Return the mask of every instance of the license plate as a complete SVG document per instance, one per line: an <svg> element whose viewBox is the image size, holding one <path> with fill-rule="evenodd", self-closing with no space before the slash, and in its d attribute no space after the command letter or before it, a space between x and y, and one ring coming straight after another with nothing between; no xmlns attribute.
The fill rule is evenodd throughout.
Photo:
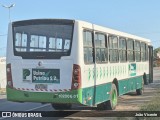
<svg viewBox="0 0 160 120"><path fill-rule="evenodd" d="M40 90L45 89L45 90L48 89L48 85L46 84L35 84L35 89L42 89Z"/></svg>

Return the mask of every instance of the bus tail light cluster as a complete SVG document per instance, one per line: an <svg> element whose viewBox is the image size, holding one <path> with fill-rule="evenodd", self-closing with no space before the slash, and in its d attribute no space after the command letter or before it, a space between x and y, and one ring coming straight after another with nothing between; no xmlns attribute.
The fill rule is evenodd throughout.
<svg viewBox="0 0 160 120"><path fill-rule="evenodd" d="M74 64L73 66L72 79L72 84L71 89L74 90L81 88L81 70L79 65Z"/></svg>
<svg viewBox="0 0 160 120"><path fill-rule="evenodd" d="M7 85L12 88L13 87L12 76L11 68L11 64L7 64L6 68L7 78Z"/></svg>

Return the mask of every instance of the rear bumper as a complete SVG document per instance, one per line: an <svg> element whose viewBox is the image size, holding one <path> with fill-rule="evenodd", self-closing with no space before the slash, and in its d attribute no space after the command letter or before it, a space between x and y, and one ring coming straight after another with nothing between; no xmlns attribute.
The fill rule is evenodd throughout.
<svg viewBox="0 0 160 120"><path fill-rule="evenodd" d="M76 103L81 104L82 102L82 91L81 89L77 90L75 90L64 92L59 92L55 93L51 92L37 92L23 91L14 89L7 86L6 88L7 92L7 100L17 102L34 102L51 103Z"/></svg>

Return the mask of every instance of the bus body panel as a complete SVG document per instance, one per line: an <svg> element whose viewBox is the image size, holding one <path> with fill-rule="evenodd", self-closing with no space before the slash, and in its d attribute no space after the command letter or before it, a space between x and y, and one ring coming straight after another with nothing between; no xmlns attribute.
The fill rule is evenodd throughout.
<svg viewBox="0 0 160 120"><path fill-rule="evenodd" d="M11 63L12 63L11 66L13 77L12 76L13 82L13 86L14 88L22 90L22 89L26 90L29 89L29 91L36 91L36 89L40 92L45 91L45 89L39 87L43 87L43 83L48 91L49 92L54 91L52 92L58 91L62 91L67 90L67 91L71 89L72 71L72 67L73 63L72 59L70 60L32 60L32 62L29 60L18 59L16 60L12 60ZM44 76L49 72L50 72L49 76ZM55 74L57 75L54 75L54 72L59 72ZM24 75L28 73L26 72L30 72L29 73L28 75ZM67 74L66 76L62 74ZM41 64L41 66L38 65ZM38 86L37 87L37 88L34 87ZM43 75L40 74L45 74ZM43 80L40 79L45 79ZM34 78L34 82L33 80Z"/></svg>
<svg viewBox="0 0 160 120"><path fill-rule="evenodd" d="M81 101L81 90L71 90L72 83L72 79L73 65L79 63L79 59L72 59L75 57L77 58L81 52L81 50L77 51L77 48L73 47L72 47L73 46L79 46L77 43L78 35L77 30L78 32L77 24L79 23L75 23L74 31L75 29L76 33L75 31L73 35L72 46L71 47L72 50L69 56L63 56L59 59L24 59L20 56L14 56L13 47L13 31L12 24L10 23L8 31L9 35L8 34L7 57L7 64L11 64L11 68L12 76L13 87L11 87L7 85L7 99L13 101L19 101L24 102L22 101L38 102L38 98L40 103L41 102L49 102L62 103L62 101L71 102L76 102ZM24 95L31 96L28 98ZM55 72L58 77L54 75ZM72 101L72 97L73 98L75 99ZM46 98L45 100L42 98Z"/></svg>
<svg viewBox="0 0 160 120"><path fill-rule="evenodd" d="M130 91L141 88L143 83L143 78L144 72L147 76L149 74L148 61L144 62L131 62L119 63L121 62L115 63L111 63L109 62L102 64L97 63L93 64L85 64L83 60L82 64L83 68L82 81L82 103L90 106L94 106L107 100L109 100L109 95L111 88L112 83L114 79L118 79L119 95L122 95L129 92ZM92 24L93 25L86 23L82 22L81 24L80 22L80 31L83 32L83 30L88 30L96 32L100 32L106 34L115 34L120 36L124 35L123 37L128 36L132 37L136 39L140 39L145 42L145 39L140 37L134 36L135 35L131 36L129 34L123 33L106 28L102 27ZM131 68L129 68L134 66L136 68L132 69Z"/></svg>
<svg viewBox="0 0 160 120"><path fill-rule="evenodd" d="M147 44L151 44L149 40L139 37L107 28L81 21L75 20L74 25L73 36L72 41L71 52L69 56L63 56L59 59L23 59L19 56L14 56L13 47L12 25L10 24L9 28L9 32L7 46L7 64L11 64L12 74L13 88L7 87L7 99L12 101L29 102L67 103L77 103L86 105L91 106L95 106L110 99L110 93L112 84L115 79L118 81L118 94L122 95L130 91L137 89L142 88L143 84L143 76L145 73L148 77L149 71L149 61L131 62L120 63L120 62L115 63L111 63L108 58L108 63L97 63L96 61L92 64L85 64L84 61L83 35L83 31L86 30L92 31L94 37L95 32L101 32L107 35L112 34L119 36L122 36L128 38L139 39ZM80 66L81 74L81 88L74 90L71 89L73 76L73 64ZM52 73L56 72L60 79L59 81L53 76L53 81L48 83L43 81L39 82L32 80L35 79L43 79L41 74L47 75L48 72ZM24 79L26 74L25 71L30 71L30 80Z"/></svg>

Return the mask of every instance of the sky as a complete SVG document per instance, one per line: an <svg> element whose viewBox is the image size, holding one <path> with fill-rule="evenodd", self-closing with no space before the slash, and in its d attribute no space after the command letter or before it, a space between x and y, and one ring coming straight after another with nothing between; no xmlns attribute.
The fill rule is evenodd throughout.
<svg viewBox="0 0 160 120"><path fill-rule="evenodd" d="M82 20L106 27L107 27L132 34L150 39L154 47L155 48L160 47L160 0L0 0L0 4L7 5L16 4L11 10L11 20L14 21L29 19L42 18L54 18L75 19ZM9 17L9 10L5 8L0 5L0 56L5 56L6 54L7 33L8 29Z"/></svg>

